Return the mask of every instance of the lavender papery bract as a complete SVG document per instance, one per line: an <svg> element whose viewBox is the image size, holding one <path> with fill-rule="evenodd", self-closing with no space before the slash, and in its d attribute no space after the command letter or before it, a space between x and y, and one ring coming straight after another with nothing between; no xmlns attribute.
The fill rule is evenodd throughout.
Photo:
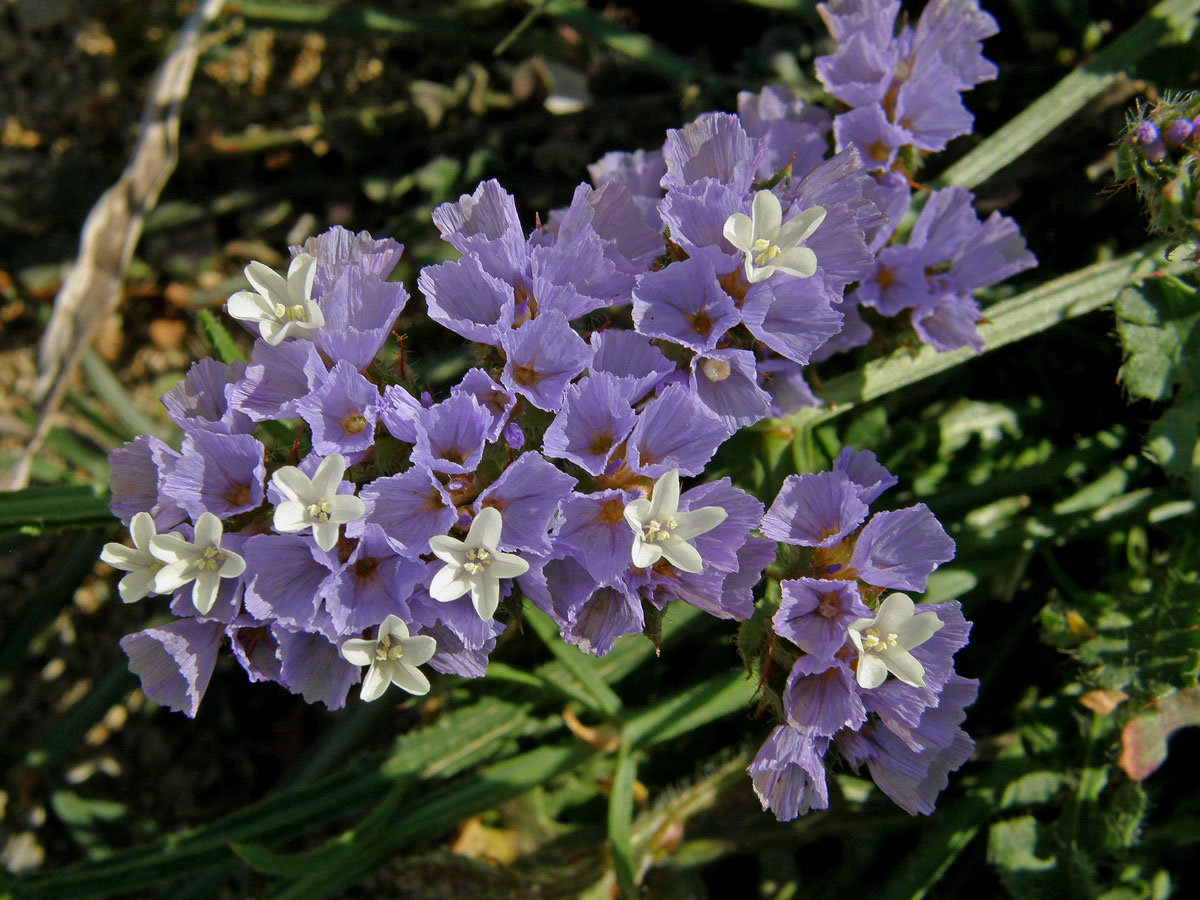
<svg viewBox="0 0 1200 900"><path fill-rule="evenodd" d="M255 509L263 502L265 477L264 448L260 441L248 434L227 434L196 429L185 434L178 459L161 480L160 490L163 496L185 510L193 520L205 512L210 512L223 519Z"/></svg>
<svg viewBox="0 0 1200 900"><path fill-rule="evenodd" d="M543 452L550 457L570 460L595 477L606 470L616 448L623 443L633 429L637 416L628 398L630 383L620 377L601 371L597 371L567 388L562 407L544 435Z"/></svg>
<svg viewBox="0 0 1200 900"><path fill-rule="evenodd" d="M380 409L380 396L378 388L361 374L353 364L339 360L310 392L296 403L296 410L311 429L313 450L323 456L338 452L351 459L368 450L374 444L374 432Z"/></svg>
<svg viewBox="0 0 1200 900"><path fill-rule="evenodd" d="M230 388L244 377L246 364L240 361L227 365L205 357L190 367L185 377L173 388L162 395L161 401L172 420L186 430L199 429L231 434L248 434L254 429L254 422L229 402Z"/></svg>

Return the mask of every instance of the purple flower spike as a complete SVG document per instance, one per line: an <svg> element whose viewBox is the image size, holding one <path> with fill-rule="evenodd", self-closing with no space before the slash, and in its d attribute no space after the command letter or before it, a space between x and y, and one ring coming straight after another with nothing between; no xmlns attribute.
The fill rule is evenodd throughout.
<svg viewBox="0 0 1200 900"><path fill-rule="evenodd" d="M250 435L229 435L198 430L185 435L178 461L162 481L162 493L185 509L193 519L198 519L203 512L210 512L223 519L258 507L263 501L266 470L263 445Z"/></svg>
<svg viewBox="0 0 1200 900"><path fill-rule="evenodd" d="M504 528L498 544L499 549L506 551L527 551L537 554L547 554L552 550L548 535L552 519L560 503L567 499L575 482L574 478L566 474L534 452L526 452L510 464L496 481L480 494L475 505L476 511L482 511L486 506L494 508L503 514Z"/></svg>
<svg viewBox="0 0 1200 900"><path fill-rule="evenodd" d="M830 127L829 115L820 107L808 105L793 96L788 89L780 86L767 86L758 94L738 92L738 114L744 129L752 137L762 139L767 148L756 177L764 181L790 163L792 167L792 177L801 178L824 158L826 150L826 136Z"/></svg>
<svg viewBox="0 0 1200 900"><path fill-rule="evenodd" d="M649 272L640 279L633 293L633 319L638 331L646 335L665 338L696 350L713 350L726 331L736 325L740 318L732 299L720 285L714 266L714 258L724 261L724 254L710 253L696 255L658 271Z"/></svg>
<svg viewBox="0 0 1200 900"><path fill-rule="evenodd" d="M349 455L366 451L373 445L375 425L379 416L380 400L378 388L359 373L355 366L340 360L330 371L328 377L308 395L297 402L297 411L312 428L313 451L323 456L335 453Z"/></svg>
<svg viewBox="0 0 1200 900"><path fill-rule="evenodd" d="M626 398L628 387L619 377L603 372L597 372L568 387L562 409L545 433L543 450L547 456L571 460L593 475L601 475L608 465L614 449L624 441L634 426L637 416Z"/></svg>
<svg viewBox="0 0 1200 900"><path fill-rule="evenodd" d="M367 506L365 521L382 527L384 533L407 549L419 553L425 552L430 538L435 535L447 533L456 521L457 516L449 495L427 467L416 465L403 473L377 479L363 487L359 496Z"/></svg>
<svg viewBox="0 0 1200 900"><path fill-rule="evenodd" d="M953 558L956 546L931 511L923 503L904 509L877 513L859 534L849 565L861 579L872 585L901 590L924 591L928 576L941 564Z"/></svg>
<svg viewBox="0 0 1200 900"><path fill-rule="evenodd" d="M776 633L786 638L807 653L822 658L830 658L846 644L848 626L858 618L870 618L872 614L864 604L854 582L805 578L782 582L782 602L772 621Z"/></svg>
<svg viewBox="0 0 1200 900"><path fill-rule="evenodd" d="M828 809L828 793L823 759L830 739L816 734L813 729L795 729L785 724L775 728L760 749L754 760L747 769L752 778L754 789L765 811L770 809L779 821L789 821L814 809Z"/></svg>
<svg viewBox="0 0 1200 900"><path fill-rule="evenodd" d="M858 451L846 446L833 462L833 471L842 471L859 489L859 496L863 503L870 504L885 491L898 483L898 478L890 473L877 459L873 451Z"/></svg>
<svg viewBox="0 0 1200 900"><path fill-rule="evenodd" d="M226 366L208 357L193 363L184 379L172 389L163 394L161 400L172 420L185 429L199 429L230 433L249 434L255 425L246 415L231 407L226 395L227 389L243 378L247 364L240 361Z"/></svg>
<svg viewBox="0 0 1200 900"><path fill-rule="evenodd" d="M860 498L857 486L842 472L821 472L788 477L762 523L761 530L765 536L785 543L814 547L827 547L835 545L866 519L868 507Z"/></svg>
<svg viewBox="0 0 1200 900"><path fill-rule="evenodd" d="M610 652L616 639L622 635L640 633L644 627L644 614L641 600L618 587L601 587L576 609L562 636L565 640L578 646L580 650L596 656L603 656Z"/></svg>
<svg viewBox="0 0 1200 900"><path fill-rule="evenodd" d="M507 357L501 378L505 386L519 393L540 409L554 411L560 408L567 383L584 369L591 360L592 354L588 346L571 327L561 313L552 310L543 313L514 331L506 332L500 341Z"/></svg>
<svg viewBox="0 0 1200 900"><path fill-rule="evenodd" d="M840 658L824 659L813 656L803 656L793 665L782 697L786 722L796 728L810 728L818 735L832 736L845 727L856 731L867 720L867 714L855 675Z"/></svg>
<svg viewBox="0 0 1200 900"><path fill-rule="evenodd" d="M417 438L412 454L413 461L429 467L435 471L450 474L463 474L473 472L481 460L491 420L490 414L480 406L471 394L458 394L416 414Z"/></svg>
<svg viewBox="0 0 1200 900"><path fill-rule="evenodd" d="M690 391L680 385L672 384L641 412L628 442L627 463L637 473L657 478L677 468L680 475L695 475L700 473L727 436L723 422L710 413Z"/></svg>
<svg viewBox="0 0 1200 900"><path fill-rule="evenodd" d="M631 403L637 402L669 374L675 371L675 366L644 336L632 331L612 329L593 333L591 339L593 357L590 367L592 372L606 372L619 377L629 385L627 395Z"/></svg>
<svg viewBox="0 0 1200 900"><path fill-rule="evenodd" d="M153 702L194 718L213 671L224 626L219 622L200 622L194 619L185 618L129 635L121 639L120 644L130 661L130 669L140 678L143 693Z"/></svg>

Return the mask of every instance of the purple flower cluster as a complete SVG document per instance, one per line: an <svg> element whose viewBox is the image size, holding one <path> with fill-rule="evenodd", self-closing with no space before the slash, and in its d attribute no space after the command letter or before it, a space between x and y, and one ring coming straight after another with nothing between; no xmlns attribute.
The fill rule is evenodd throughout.
<svg viewBox="0 0 1200 900"><path fill-rule="evenodd" d="M899 0L832 0L817 7L837 45L835 52L815 60L816 74L828 93L849 108L835 117L833 127L837 149L855 146L873 170L889 170L906 147L921 153L943 150L950 139L971 132L974 119L963 103L960 93L996 76L996 67L982 56L980 41L997 33L996 21L972 0L930 0L914 26L896 27L901 5Z"/></svg>
<svg viewBox="0 0 1200 900"><path fill-rule="evenodd" d="M970 628L957 602L914 604L904 591L924 591L928 575L954 555L954 543L925 505L877 513L868 519L869 504L897 481L869 452L844 449L829 472L789 477L762 522L763 535L808 550L804 572L781 582L781 603L771 622L775 640L771 658L793 661L780 695L783 721L770 735L748 769L761 802L782 821L829 805L824 757L832 743L856 771L865 763L874 782L894 801L911 814L930 813L948 774L968 759L974 744L959 726L978 686L953 672L953 655L967 643Z"/></svg>
<svg viewBox="0 0 1200 900"><path fill-rule="evenodd" d="M165 593L175 620L128 636L121 643L149 699L194 716L224 641L248 674L337 709L355 683L370 701L394 685L418 695L431 687L420 668L481 677L504 626L502 604L519 593L550 615L565 640L600 656L622 635L645 631L671 601L683 601L721 619L749 620L755 609L754 589L782 543L808 548L809 568L786 580L773 631L795 649L781 700L784 719L750 768L759 794L781 819L826 804L824 756L832 741L908 811L924 811L972 746L958 726L975 686L953 674L952 657L969 631L956 604L914 606L902 591L922 591L932 570L953 556L954 545L925 506L867 516L869 504L896 480L868 453L843 452L832 472L789 478L770 511L726 478L685 488L733 433L772 415L816 403L803 375L808 363L867 341L860 305L886 317L907 311L919 337L939 349L978 344L974 291L1034 264L1014 223L998 214L980 222L964 189L932 193L903 244L895 231L911 200L908 180L892 169L898 147L935 150L971 124L958 93L994 73L977 45L995 26L971 1L930 3L915 28L894 29L898 3L845 0L821 6L839 48L818 67L832 95L854 108L833 118L778 87L738 95L738 114L708 113L668 135L661 150L609 154L589 168L593 180L529 233L520 224L515 200L493 179L434 211L433 221L458 258L422 269L418 281L430 318L478 347L479 364L436 398L377 360L409 295L391 276L403 247L337 227L295 248L286 275L254 262L226 308L255 337L249 363L200 360L162 401L185 435L178 451L147 435L112 453L112 512L129 525L134 547L108 544L101 558L125 572L119 590L126 603Z"/></svg>

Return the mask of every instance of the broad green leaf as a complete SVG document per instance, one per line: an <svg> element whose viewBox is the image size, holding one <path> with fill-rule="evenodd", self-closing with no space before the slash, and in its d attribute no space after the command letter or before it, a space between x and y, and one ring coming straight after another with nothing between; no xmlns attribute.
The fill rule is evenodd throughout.
<svg viewBox="0 0 1200 900"><path fill-rule="evenodd" d="M1120 373L1121 382L1133 396L1156 401L1168 400L1180 382L1200 389L1200 363L1195 356L1200 347L1200 300L1195 289L1172 277L1146 279L1122 292L1115 304L1117 327L1125 357Z"/></svg>

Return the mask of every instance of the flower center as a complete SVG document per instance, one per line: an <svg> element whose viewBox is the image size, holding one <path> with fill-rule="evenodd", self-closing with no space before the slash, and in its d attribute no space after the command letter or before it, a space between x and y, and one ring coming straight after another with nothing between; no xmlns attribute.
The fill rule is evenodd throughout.
<svg viewBox="0 0 1200 900"><path fill-rule="evenodd" d="M671 536L671 531L678 527L678 520L673 516L669 516L664 523L657 520L652 520L647 523L643 530L644 540L649 543L662 542L668 540Z"/></svg>
<svg viewBox="0 0 1200 900"><path fill-rule="evenodd" d="M836 594L830 593L822 595L817 610L818 614L827 619L831 620L838 617L840 610L839 598Z"/></svg>
<svg viewBox="0 0 1200 900"><path fill-rule="evenodd" d="M331 506L327 499L323 498L316 503L308 505L306 511L309 518L324 523L329 521L331 516Z"/></svg>
<svg viewBox="0 0 1200 900"><path fill-rule="evenodd" d="M207 570L215 571L219 569L227 557L218 547L210 545L204 549L200 558L197 559L194 564L197 569L202 571Z"/></svg>
<svg viewBox="0 0 1200 900"><path fill-rule="evenodd" d="M725 360L712 358L707 358L701 365L701 369L706 377L712 382L720 382L729 378L731 373L731 366L729 362Z"/></svg>
<svg viewBox="0 0 1200 900"><path fill-rule="evenodd" d="M403 654L403 649L400 643L392 644L390 635L384 635L378 641L375 653L375 657L377 661L392 661L399 660Z"/></svg>
<svg viewBox="0 0 1200 900"><path fill-rule="evenodd" d="M772 243L767 238L758 238L752 245L752 251L754 264L760 267L768 265L770 261L774 259L781 254L782 250L779 246Z"/></svg>
<svg viewBox="0 0 1200 900"><path fill-rule="evenodd" d="M889 633L883 636L877 628L864 630L862 637L862 643L864 650L869 651L883 652L897 645L898 636L894 633Z"/></svg>
<svg viewBox="0 0 1200 900"><path fill-rule="evenodd" d="M491 556L488 550L481 548L471 548L466 551L467 562L463 564L463 568L468 574L475 575L483 573L491 562Z"/></svg>
<svg viewBox="0 0 1200 900"><path fill-rule="evenodd" d="M353 413L345 418L342 424L344 432L351 435L359 434L367 428L368 423L365 417L360 413Z"/></svg>

